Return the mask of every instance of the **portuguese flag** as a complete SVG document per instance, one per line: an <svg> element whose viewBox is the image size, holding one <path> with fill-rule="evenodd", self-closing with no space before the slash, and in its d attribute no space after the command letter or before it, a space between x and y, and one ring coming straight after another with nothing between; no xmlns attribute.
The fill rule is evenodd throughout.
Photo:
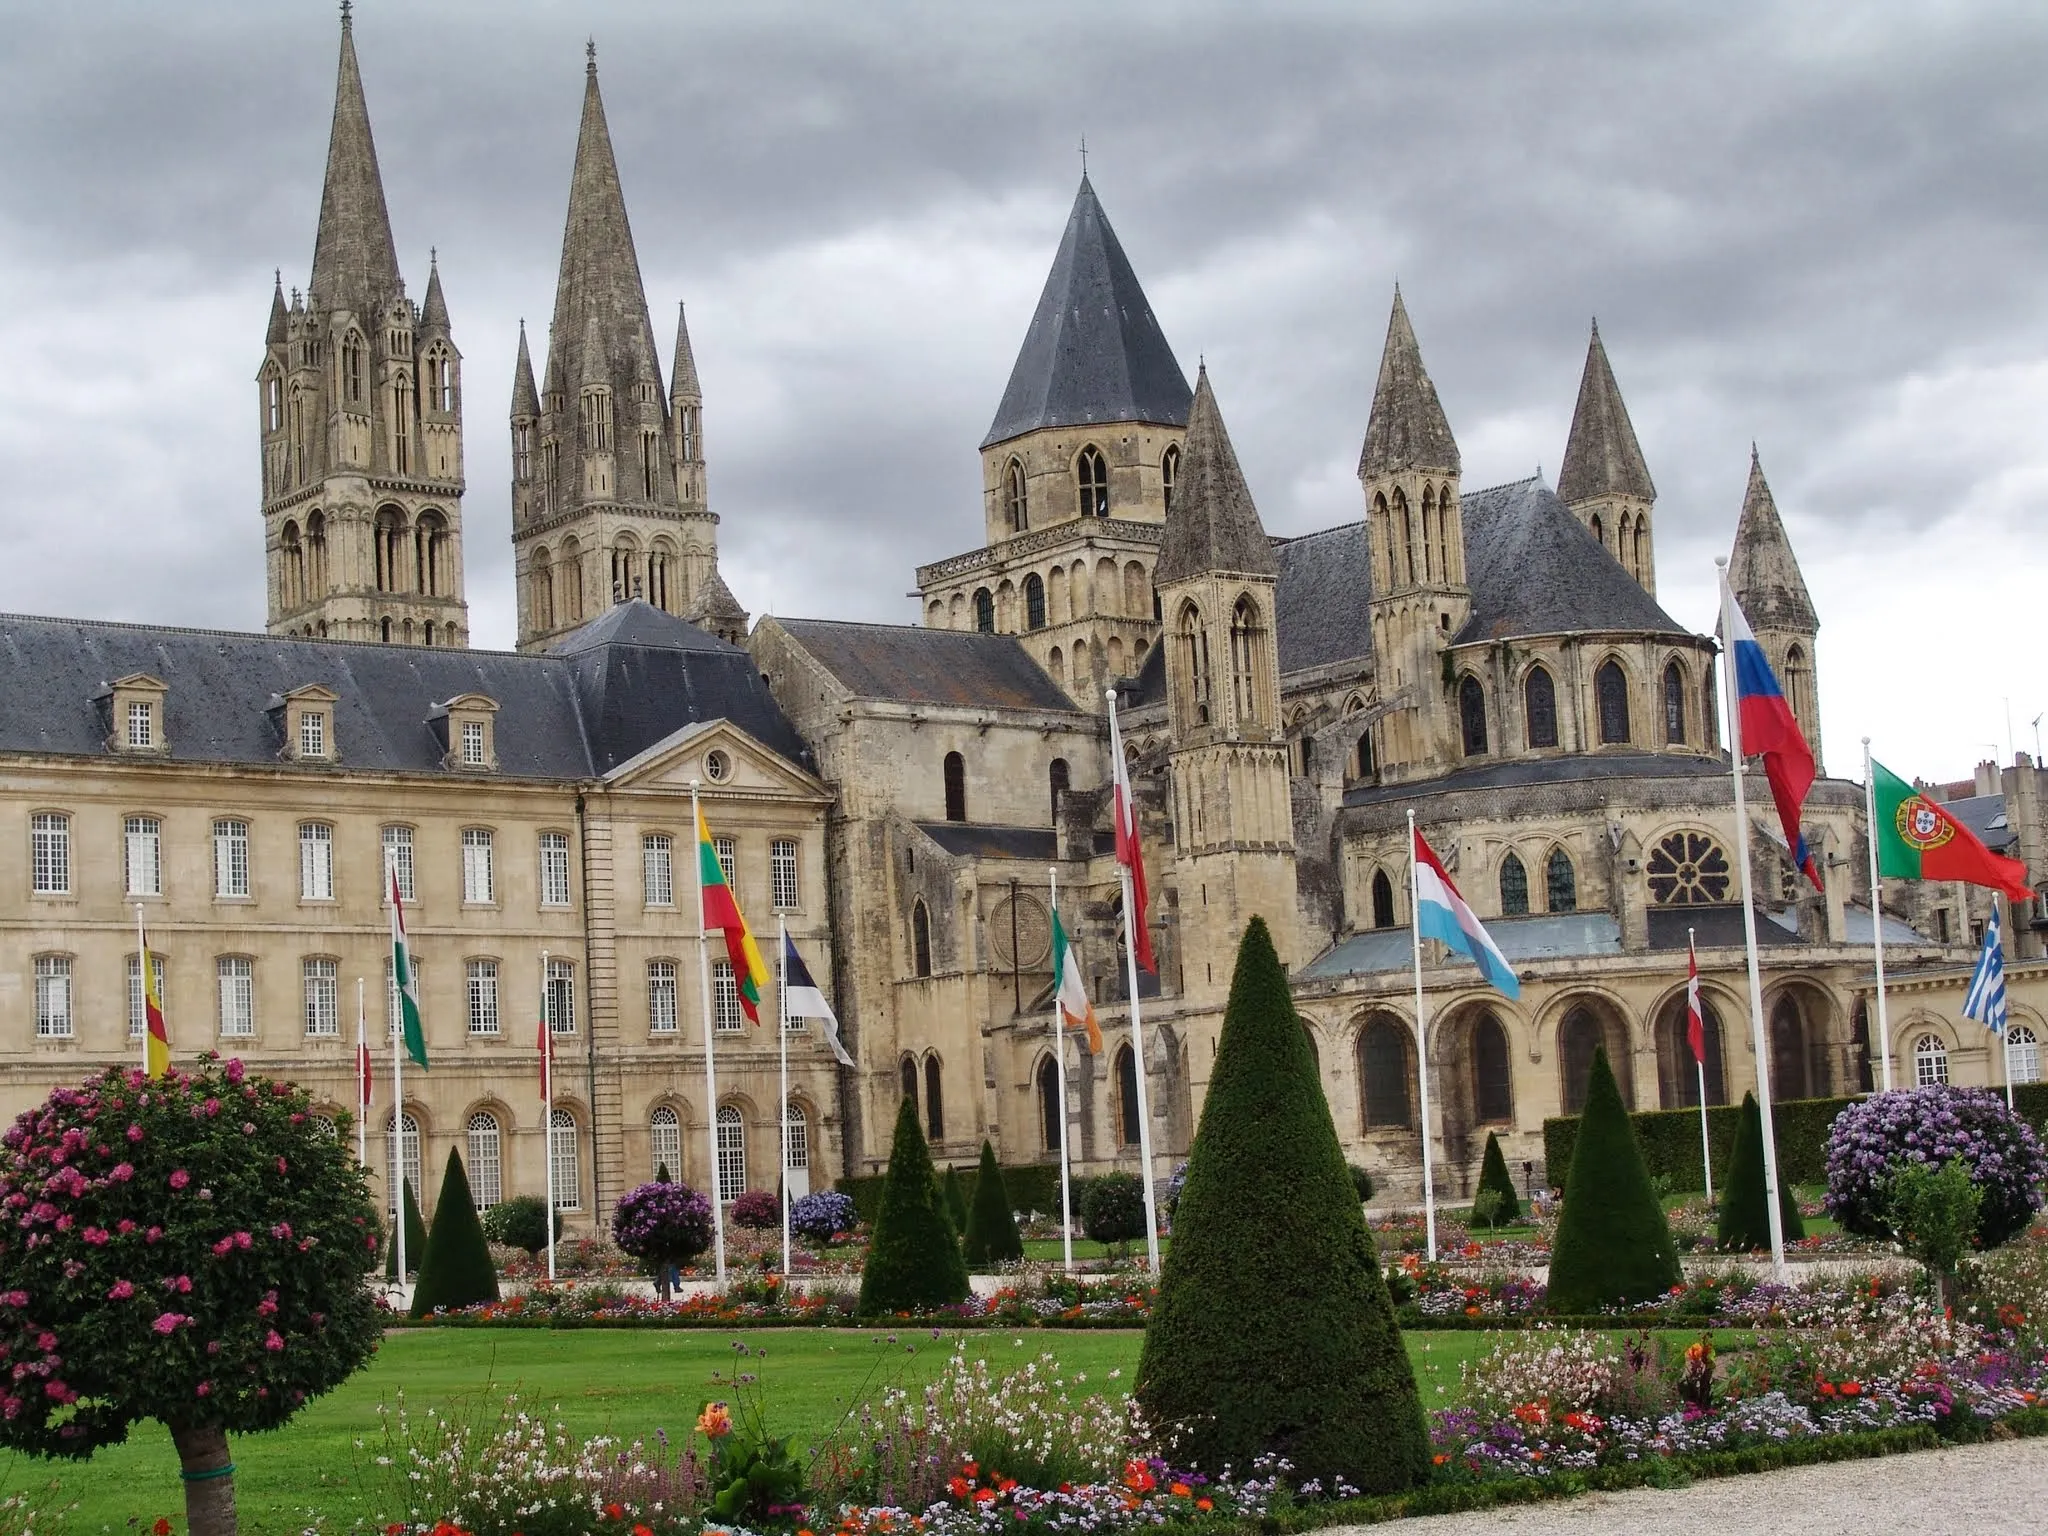
<svg viewBox="0 0 2048 1536"><path fill-rule="evenodd" d="M742 1010L750 1021L759 1024L759 1005L768 977L768 970L723 873L708 826L700 809L697 819L703 909L702 920L706 931L716 928L722 931Z"/></svg>
<svg viewBox="0 0 2048 1536"><path fill-rule="evenodd" d="M1993 853L1943 808L1873 761L1876 836L1880 876L1912 880L1956 881L1996 888L2013 900L2026 901L2033 896L2024 862Z"/></svg>

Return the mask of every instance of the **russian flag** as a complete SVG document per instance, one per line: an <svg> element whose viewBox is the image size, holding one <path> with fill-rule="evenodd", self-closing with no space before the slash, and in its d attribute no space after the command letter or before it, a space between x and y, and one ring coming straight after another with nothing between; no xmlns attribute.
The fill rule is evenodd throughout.
<svg viewBox="0 0 2048 1536"><path fill-rule="evenodd" d="M1519 982L1508 962L1456 888L1419 829L1412 834L1418 937L1434 939L1473 960L1486 981L1511 999L1519 997Z"/></svg>
<svg viewBox="0 0 2048 1536"><path fill-rule="evenodd" d="M1817 889L1823 889L1817 865L1800 829L1803 803L1816 775L1816 761L1761 647L1728 586L1725 570L1722 574L1723 602L1729 653L1733 663L1738 700L1736 729L1741 753L1761 756L1787 845L1797 865Z"/></svg>

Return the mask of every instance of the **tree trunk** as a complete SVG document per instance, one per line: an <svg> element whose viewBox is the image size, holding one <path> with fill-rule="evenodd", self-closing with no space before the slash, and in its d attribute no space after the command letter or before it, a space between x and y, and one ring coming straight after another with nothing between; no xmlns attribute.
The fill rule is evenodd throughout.
<svg viewBox="0 0 2048 1536"><path fill-rule="evenodd" d="M236 1536L238 1528L234 1492L233 1467L225 1432L217 1426L187 1426L172 1426L173 1442L180 1456L185 1488L187 1524L190 1536Z"/></svg>

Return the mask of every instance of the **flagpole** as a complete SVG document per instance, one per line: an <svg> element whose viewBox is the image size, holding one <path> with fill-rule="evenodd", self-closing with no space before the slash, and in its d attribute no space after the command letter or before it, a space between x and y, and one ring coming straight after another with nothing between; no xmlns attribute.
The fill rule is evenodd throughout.
<svg viewBox="0 0 2048 1536"><path fill-rule="evenodd" d="M726 1258L719 1170L719 1152L717 1132L717 1090L714 1055L711 981L707 926L705 918L701 833L700 780L690 779L692 815L693 868L695 872L700 964L700 1000L703 1024L706 1089L706 1121L710 1163L710 1181L716 1279L722 1286L726 1278Z"/></svg>
<svg viewBox="0 0 2048 1536"><path fill-rule="evenodd" d="M1711 1149L1708 1124L1707 1095L1703 1056L1696 1056L1696 1069L1698 1081L1705 1192L1707 1203L1711 1209L1713 1202L1713 1190L1711 1166ZM1691 971L1689 991L1696 995L1697 987L1697 964L1694 928L1688 927L1689 964ZM1703 1003L1701 1003L1702 1013L1700 1024L1702 1044L1704 1044L1704 1024ZM1690 1007L1695 998L1688 998Z"/></svg>
<svg viewBox="0 0 2048 1536"><path fill-rule="evenodd" d="M143 904L138 901L134 905L138 946L138 982L142 1007L141 1051L142 1055L141 1068L145 1081L149 1078L150 1060L149 1052L150 1038L148 1015L148 1001L150 989L150 964L143 921Z"/></svg>
<svg viewBox="0 0 2048 1536"><path fill-rule="evenodd" d="M364 978L358 977L358 1016L356 1073L358 1093L357 1137L359 1167L367 1168L367 1121L370 1103L364 1069L368 1059Z"/></svg>
<svg viewBox="0 0 2048 1536"><path fill-rule="evenodd" d="M557 1280L556 1226L557 1222L553 1156L554 1128L553 1118L554 1108L553 1080L554 1046L549 990L550 976L550 952L544 949L540 956L540 1028L544 1098L544 1178L547 1206L548 1279L551 1285Z"/></svg>
<svg viewBox="0 0 2048 1536"><path fill-rule="evenodd" d="M2009 1111L2015 1110L2014 1087L2010 1054L2010 1019L2008 1011L1998 1022L1996 1032L2004 1079L2005 1092ZM2001 893L1995 890L1992 894L1992 928L2002 934L2003 924L1999 921L2000 915L1999 901ZM2010 914L2010 897L2005 900L2005 916ZM2003 980L2001 955L2001 986Z"/></svg>
<svg viewBox="0 0 2048 1536"><path fill-rule="evenodd" d="M388 1007L393 1059L393 1087L394 1097L391 1165L387 1175L394 1185L396 1281L402 1297L407 1267L405 1234L406 1196L405 1190L402 1067L403 1045L402 1013L403 1003L396 970L397 952L394 942L391 959L393 969L387 1002L395 998L398 1006ZM385 861L387 900L395 903L398 899L395 858L387 850Z"/></svg>
<svg viewBox="0 0 2048 1536"><path fill-rule="evenodd" d="M1410 910L1415 996L1420 1119L1422 1131L1423 1186L1427 1258L1433 1264L1437 1259L1437 1248L1430 1122L1421 940L1419 922L1419 878L1416 854L1416 831L1415 812L1411 807L1407 813L1411 905Z"/></svg>
<svg viewBox="0 0 2048 1536"><path fill-rule="evenodd" d="M788 1182L789 1167L787 1034L789 1026L787 1007L787 956L789 943L786 928L786 916L778 911L778 938L777 987L778 995L780 1092L779 1097L779 1141L781 1164L779 1179L781 1211L783 1274L786 1281L790 1273L790 1202Z"/></svg>
<svg viewBox="0 0 2048 1536"><path fill-rule="evenodd" d="M1880 1045L1882 1091L1889 1092L1893 1087L1887 1009L1879 853L1873 763L1870 749L1871 738L1865 736L1862 740L1866 789L1867 833L1870 872L1876 987L1876 1024Z"/></svg>
<svg viewBox="0 0 2048 1536"><path fill-rule="evenodd" d="M1727 580L1727 557L1716 557L1722 611L1724 704L1727 713L1736 844L1741 887L1753 1045L1762 1128L1766 1200L1774 1278L1782 1284L1787 1276L1769 1071L1768 1043L1765 1028L1751 869L1741 738L1740 706L1734 652L1733 595Z"/></svg>
<svg viewBox="0 0 2048 1536"><path fill-rule="evenodd" d="M1072 1275L1074 1267L1070 1194L1068 1093L1064 1053L1064 1030L1059 993L1060 978L1055 975L1051 1011L1052 1032L1058 1094L1058 1135L1059 1141L1063 1255L1063 1269ZM1057 921L1057 867L1049 866L1050 907Z"/></svg>

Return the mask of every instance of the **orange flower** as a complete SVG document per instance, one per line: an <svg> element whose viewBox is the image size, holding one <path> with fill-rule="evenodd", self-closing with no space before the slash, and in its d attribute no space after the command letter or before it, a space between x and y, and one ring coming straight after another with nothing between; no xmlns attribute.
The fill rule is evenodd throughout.
<svg viewBox="0 0 2048 1536"><path fill-rule="evenodd" d="M1204 1512L1208 1512L1213 1509L1213 1503L1211 1499L1207 1497L1203 1497L1196 1500L1196 1505L1197 1509Z"/></svg>
<svg viewBox="0 0 2048 1536"><path fill-rule="evenodd" d="M976 1490L973 1496L976 1503L985 1505L994 1502L998 1496L996 1489L985 1487Z"/></svg>
<svg viewBox="0 0 2048 1536"><path fill-rule="evenodd" d="M1125 1486L1135 1493L1142 1494L1150 1492L1156 1487L1156 1479L1145 1462L1136 1458L1128 1461L1124 1470L1123 1479Z"/></svg>
<svg viewBox="0 0 2048 1536"><path fill-rule="evenodd" d="M1436 1453L1433 1458L1434 1465L1443 1465L1447 1463L1449 1459L1447 1453Z"/></svg>
<svg viewBox="0 0 2048 1536"><path fill-rule="evenodd" d="M948 1490L956 1498L965 1499L970 1491L971 1485L966 1477L957 1475L948 1482Z"/></svg>
<svg viewBox="0 0 2048 1536"><path fill-rule="evenodd" d="M1187 1497L1191 1495L1192 1489L1188 1484L1176 1481L1170 1485L1169 1494L1178 1497Z"/></svg>
<svg viewBox="0 0 2048 1536"><path fill-rule="evenodd" d="M696 1429L708 1439L718 1439L730 1434L733 1428L729 1410L723 1401L706 1404L697 1421Z"/></svg>

